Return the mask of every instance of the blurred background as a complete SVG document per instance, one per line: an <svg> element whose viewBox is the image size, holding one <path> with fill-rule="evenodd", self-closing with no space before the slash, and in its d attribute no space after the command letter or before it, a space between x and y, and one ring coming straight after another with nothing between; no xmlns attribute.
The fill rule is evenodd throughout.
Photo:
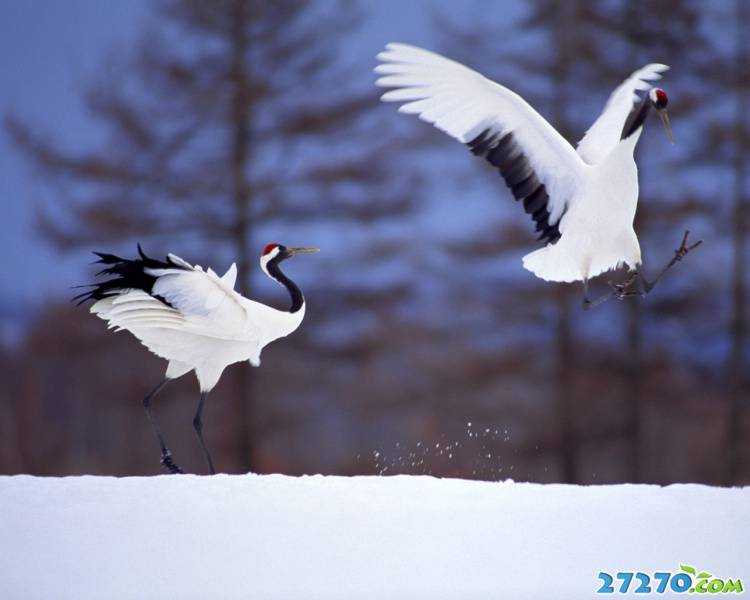
<svg viewBox="0 0 750 600"><path fill-rule="evenodd" d="M296 333L267 347L259 370L246 364L230 367L208 400L204 432L220 471L355 474L416 474L573 483L650 482L750 483L750 411L748 407L748 160L750 156L750 4L743 0L701 2L697 0L433 1L237 0L3 1L0 28L3 130L0 134L0 241L4 265L0 286L0 473L137 475L160 473L158 448L140 401L162 377L166 363L71 302L75 286L93 280L92 249L132 256L139 241L150 255L173 253L221 272L237 260L241 292L281 308L288 302L286 292L263 276L256 261L266 242L317 246L322 253L289 261L285 270L303 288L309 305L306 320ZM544 283L521 268L521 256L535 248L532 226L492 168L434 129L379 102L374 80L375 56L389 40L422 45L461 61L519 92L573 143L582 137L615 86L647 61L671 64L665 80L676 143L670 147L656 119L648 121L638 148L641 188L637 225L647 272L653 273L671 257L685 229L705 243L674 270L646 300L612 301L591 312L581 311L579 286ZM154 405L178 464L192 473L205 470L191 424L199 393L191 374L165 388Z"/></svg>

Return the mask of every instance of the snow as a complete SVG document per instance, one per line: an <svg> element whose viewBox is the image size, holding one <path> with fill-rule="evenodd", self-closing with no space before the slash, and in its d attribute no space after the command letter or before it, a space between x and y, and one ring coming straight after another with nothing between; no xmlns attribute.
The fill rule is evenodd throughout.
<svg viewBox="0 0 750 600"><path fill-rule="evenodd" d="M600 598L598 571L677 571L683 562L723 577L741 578L746 590L750 583L750 488L723 489L691 484L664 487L637 485L595 486L587 487L506 482L481 482L420 476L360 477L256 475L174 476L120 478L98 477L39 478L28 476L0 477L0 595L6 599L290 598L317 599Z"/></svg>

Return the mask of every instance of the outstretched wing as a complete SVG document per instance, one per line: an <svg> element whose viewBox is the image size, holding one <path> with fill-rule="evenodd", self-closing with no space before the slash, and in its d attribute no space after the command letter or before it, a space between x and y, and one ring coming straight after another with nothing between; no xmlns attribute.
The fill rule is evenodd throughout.
<svg viewBox="0 0 750 600"><path fill-rule="evenodd" d="M207 357L220 357L228 352L244 352L253 342L255 337L246 335L241 338L233 337L236 333L211 326L210 322L203 323L187 316L178 310L140 289L129 289L117 295L111 295L97 301L91 308L91 312L108 322L109 328L116 331L128 330L145 346L156 355L171 361L175 361L192 368L205 362Z"/></svg>
<svg viewBox="0 0 750 600"><path fill-rule="evenodd" d="M640 99L636 92L650 90L652 86L650 82L662 79L662 73L670 68L666 65L653 63L647 65L631 74L624 82L613 91L608 100L602 113L587 132L578 144L577 151L580 157L588 164L597 164L602 160L615 148L622 138L624 124Z"/></svg>
<svg viewBox="0 0 750 600"><path fill-rule="evenodd" d="M156 278L152 288L152 294L163 299L182 314L198 323L213 324L218 332L237 332L243 329L247 322L247 312L240 301L240 297L229 283L234 283L234 269L230 269L222 279L211 269L204 270L199 266L193 267L178 257L170 255L170 260L177 261L189 268L146 269L146 272Z"/></svg>
<svg viewBox="0 0 750 600"><path fill-rule="evenodd" d="M204 270L170 254L164 262L146 256L139 248L140 258L131 260L108 254L99 254L101 262L108 265L100 274L114 275L112 279L95 284L92 290L81 295L82 301L92 299L97 301L90 310L108 321L111 327L133 331L158 328L226 340L242 340L252 336L252 326L241 297L232 287L236 273L234 264L222 278L210 269Z"/></svg>
<svg viewBox="0 0 750 600"><path fill-rule="evenodd" d="M473 153L484 157L498 169L517 200L523 199L524 208L533 218L541 238L554 243L560 236L560 221L579 187L585 165L569 143L519 95L460 64L437 54L409 45L391 43L377 56L381 63L374 69L381 77L376 81L377 86L395 88L382 95L382 101L405 102L398 111L414 114L469 146Z"/></svg>

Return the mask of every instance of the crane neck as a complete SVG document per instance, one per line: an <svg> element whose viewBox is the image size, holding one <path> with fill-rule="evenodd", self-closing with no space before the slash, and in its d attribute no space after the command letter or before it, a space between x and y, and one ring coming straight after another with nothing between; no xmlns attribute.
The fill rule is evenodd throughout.
<svg viewBox="0 0 750 600"><path fill-rule="evenodd" d="M628 117L623 128L621 136L621 140L627 139L642 127L651 107L652 103L648 95L646 95L641 102L639 106L635 107L631 112Z"/></svg>
<svg viewBox="0 0 750 600"><path fill-rule="evenodd" d="M298 286L282 272L279 265L280 261L275 258L267 263L266 267L268 275L286 288L290 294L291 298L291 306L288 310L289 313L297 313L304 305L304 297Z"/></svg>

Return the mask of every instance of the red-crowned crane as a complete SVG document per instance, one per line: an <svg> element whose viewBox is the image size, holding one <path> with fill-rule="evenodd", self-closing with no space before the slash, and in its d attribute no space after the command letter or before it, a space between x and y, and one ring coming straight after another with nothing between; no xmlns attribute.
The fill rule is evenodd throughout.
<svg viewBox="0 0 750 600"><path fill-rule="evenodd" d="M200 398L193 424L211 474L215 473L213 462L204 442L202 431L202 414L206 398L227 366L237 362L248 361L254 366L260 366L260 353L266 345L295 331L302 322L305 312L305 300L299 288L280 269L281 262L295 255L318 252L317 248L292 248L274 243L266 246L260 259L260 265L265 274L287 288L292 300L288 310L279 310L244 297L234 290L237 271L234 263L221 278L213 270L190 264L174 254L169 254L164 262L147 256L138 245L139 258L127 259L104 253L95 253L99 258L97 262L107 266L97 275L112 275L110 279L91 285L92 289L76 297L81 303L90 300L95 301L90 311L108 322L110 329L129 331L153 353L169 361L164 379L145 397L143 404L160 444L162 464L172 473L183 472L174 462L150 405L155 395L171 380L194 370L200 386Z"/></svg>
<svg viewBox="0 0 750 600"><path fill-rule="evenodd" d="M517 94L462 65L430 51L404 44L390 43L378 56L380 63L375 70L380 76L375 85L392 89L383 94L382 101L404 102L399 112L414 114L467 145L475 155L482 156L498 169L516 200L522 200L525 211L534 219L539 237L547 245L523 257L523 266L541 279L557 282L583 281L585 309L609 299L648 293L665 272L701 242L688 246L686 232L680 247L665 268L650 282L644 278L641 268L641 251L633 226L638 197L638 175L634 157L634 150L651 107L661 118L670 141L672 137L666 109L668 101L665 91L650 86L669 67L661 64L650 64L636 71L612 93L602 113L579 143L576 150L538 113ZM611 292L593 301L588 296L588 283L591 278L626 264L634 272L625 283L613 287ZM640 292L627 290L637 277L640 281ZM642 99L639 92L648 92Z"/></svg>

